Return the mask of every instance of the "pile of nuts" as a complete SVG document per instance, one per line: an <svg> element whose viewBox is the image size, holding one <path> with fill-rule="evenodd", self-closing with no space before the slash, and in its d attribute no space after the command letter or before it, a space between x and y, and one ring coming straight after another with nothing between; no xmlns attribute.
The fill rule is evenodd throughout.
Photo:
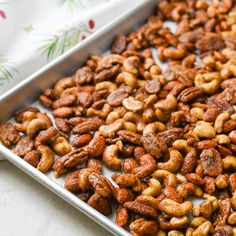
<svg viewBox="0 0 236 236"><path fill-rule="evenodd" d="M111 215L115 201L117 204L115 224L129 229L132 235L139 236L205 236L209 235L222 236L236 236L236 50L236 7L233 0L199 0L177 1L160 1L155 17L151 16L145 25L127 36L119 35L115 38L111 48L111 54L102 57L98 55L90 56L83 67L78 69L73 76L60 79L52 89L46 89L39 98L42 105L52 111L55 122L55 126L48 115L33 107L26 108L15 113L16 124L7 123L0 125L0 141L19 156L42 172L47 172L53 168L56 178L66 174L64 187L104 215ZM167 63L167 68L164 72L154 60L152 48L156 48L159 60ZM101 174L103 165L115 172L112 176L113 183ZM177 22L177 30L173 32L162 24L165 20ZM193 206L193 199L201 199L201 204Z"/></svg>

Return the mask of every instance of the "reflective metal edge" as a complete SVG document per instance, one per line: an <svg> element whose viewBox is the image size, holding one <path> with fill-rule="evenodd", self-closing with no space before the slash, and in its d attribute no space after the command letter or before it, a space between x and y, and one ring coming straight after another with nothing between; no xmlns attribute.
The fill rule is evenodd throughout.
<svg viewBox="0 0 236 236"><path fill-rule="evenodd" d="M59 78L73 74L78 67L83 64L88 56L95 53L100 54L108 50L115 35L121 33L125 34L133 30L145 21L147 17L153 13L157 0L145 0L132 9L123 14L115 20L103 27L83 42L71 49L61 56L42 68L2 95L0 97L0 123L9 119L13 115L16 110L31 104L35 101L41 92L48 87L51 87ZM7 148L0 144L0 154L23 171L76 208L95 221L114 235L127 236L131 234L115 224L111 220L95 210L58 184L44 174L40 172L20 158Z"/></svg>

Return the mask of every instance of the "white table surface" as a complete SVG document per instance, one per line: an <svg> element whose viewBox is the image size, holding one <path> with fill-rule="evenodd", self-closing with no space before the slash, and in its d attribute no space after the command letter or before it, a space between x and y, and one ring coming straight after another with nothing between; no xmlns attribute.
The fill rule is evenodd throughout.
<svg viewBox="0 0 236 236"><path fill-rule="evenodd" d="M111 234L107 231L74 208L41 185L7 161L1 161L0 164L0 235L3 236L54 236L52 235L61 236L94 236L92 235L101 236L110 236Z"/></svg>

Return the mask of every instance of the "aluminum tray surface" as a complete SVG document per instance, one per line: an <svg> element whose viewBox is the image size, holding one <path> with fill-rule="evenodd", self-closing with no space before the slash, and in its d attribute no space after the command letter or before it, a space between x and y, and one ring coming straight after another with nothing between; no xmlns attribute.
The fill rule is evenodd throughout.
<svg viewBox="0 0 236 236"><path fill-rule="evenodd" d="M150 16L155 10L156 1L152 0L145 0L126 13L119 17L118 19L99 30L86 41L75 47L34 74L29 77L0 97L0 122L6 121L10 119L16 110L29 105L37 107L49 114L36 100L40 93L45 89L52 86L59 78L73 74L79 66L83 65L87 57L92 54L101 54L107 51L115 35L122 33L126 34L144 23L148 16ZM113 223L115 214L108 218L104 216L79 199L64 188L64 177L62 177L55 179L52 171L45 175L14 154L14 153L2 145L0 143L0 154L19 168L79 210L88 216L115 235L129 236L130 233ZM103 174L110 179L112 171L109 170L103 166ZM158 61L158 64L164 69L165 66ZM174 25L169 24L169 28L173 29Z"/></svg>

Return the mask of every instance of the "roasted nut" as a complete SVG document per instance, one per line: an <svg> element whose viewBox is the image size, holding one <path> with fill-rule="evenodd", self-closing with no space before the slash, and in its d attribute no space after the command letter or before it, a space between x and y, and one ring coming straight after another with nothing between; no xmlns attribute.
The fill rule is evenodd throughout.
<svg viewBox="0 0 236 236"><path fill-rule="evenodd" d="M154 235L157 233L159 228L156 221L147 220L143 218L141 218L132 222L129 227L132 234L135 235L140 235L144 236L145 235L149 236Z"/></svg>
<svg viewBox="0 0 236 236"><path fill-rule="evenodd" d="M105 165L109 168L113 170L120 170L121 168L122 160L118 158L118 154L119 148L117 145L109 145L111 146L107 146L104 151L102 157L102 159Z"/></svg>
<svg viewBox="0 0 236 236"><path fill-rule="evenodd" d="M33 149L33 140L31 140L31 139L27 137L24 137L20 139L13 151L15 154L21 157L23 157L29 152Z"/></svg>
<svg viewBox="0 0 236 236"><path fill-rule="evenodd" d="M54 154L52 150L48 147L43 145L41 145L37 147L37 149L41 154L41 158L37 166L37 169L42 172L44 173L50 170L52 167L54 163Z"/></svg>
<svg viewBox="0 0 236 236"><path fill-rule="evenodd" d="M58 136L55 140L55 141L52 142L52 147L55 152L60 156L62 156L68 153L72 150L72 148L66 138L62 136Z"/></svg>
<svg viewBox="0 0 236 236"><path fill-rule="evenodd" d="M89 144L89 143L92 139L93 138L92 135L88 133L89 134L84 134L77 136L75 136L71 142L71 146L74 147L82 147L88 144Z"/></svg>
<svg viewBox="0 0 236 236"><path fill-rule="evenodd" d="M207 149L203 150L203 151L200 156L201 159L201 163L203 167L204 174L210 176L217 176L222 173L223 168L223 164L221 158L221 157L218 151L213 148L209 148L211 149Z"/></svg>
<svg viewBox="0 0 236 236"><path fill-rule="evenodd" d="M73 87L75 84L72 78L71 77L67 77L59 80L58 81L54 87L54 90L57 96L60 97L60 96L63 92L65 89Z"/></svg>
<svg viewBox="0 0 236 236"><path fill-rule="evenodd" d="M9 147L16 143L20 140L20 136L18 132L15 128L13 124L10 123L0 124L0 141L7 147Z"/></svg>
<svg viewBox="0 0 236 236"><path fill-rule="evenodd" d="M172 216L180 217L185 215L189 213L192 209L193 207L193 203L189 201L183 202L185 203L180 204L170 199L165 199L161 201L159 205L159 209L163 211Z"/></svg>
<svg viewBox="0 0 236 236"><path fill-rule="evenodd" d="M180 152L174 149L172 150L170 150L170 157L168 161L164 163L159 162L158 165L158 169L161 169L169 171L173 173L177 171L180 167L183 161L183 158Z"/></svg>
<svg viewBox="0 0 236 236"><path fill-rule="evenodd" d="M157 213L155 209L154 208L150 206L139 202L134 201L130 201L125 203L124 204L123 206L130 211L131 211L142 216L146 216L148 217L155 218L157 217Z"/></svg>
<svg viewBox="0 0 236 236"><path fill-rule="evenodd" d="M107 216L111 214L112 212L112 208L111 204L108 199L101 196L96 193L90 197L87 203L92 207L103 214L103 215Z"/></svg>
<svg viewBox="0 0 236 236"><path fill-rule="evenodd" d="M40 161L41 153L41 152L36 150L32 150L32 151L27 152L23 159L31 165L36 168L38 165Z"/></svg>
<svg viewBox="0 0 236 236"><path fill-rule="evenodd" d="M108 183L107 182L105 177L96 173L91 173L88 178L88 179L95 191L95 192L101 196L106 198L111 196L111 189Z"/></svg>
<svg viewBox="0 0 236 236"><path fill-rule="evenodd" d="M127 209L123 207L121 205L119 206L118 207L116 211L116 217L115 222L118 226L123 227L125 227L128 223L129 219L129 215Z"/></svg>
<svg viewBox="0 0 236 236"><path fill-rule="evenodd" d="M87 149L88 153L91 157L96 158L102 155L102 154L105 149L105 138L102 136L98 134L97 136L95 133L95 136L93 138L89 143L87 147Z"/></svg>
<svg viewBox="0 0 236 236"><path fill-rule="evenodd" d="M104 123L101 119L95 118L92 118L88 119L88 120L81 123L80 123L73 128L72 131L73 134L84 134L88 133L92 131L97 131L102 124Z"/></svg>

